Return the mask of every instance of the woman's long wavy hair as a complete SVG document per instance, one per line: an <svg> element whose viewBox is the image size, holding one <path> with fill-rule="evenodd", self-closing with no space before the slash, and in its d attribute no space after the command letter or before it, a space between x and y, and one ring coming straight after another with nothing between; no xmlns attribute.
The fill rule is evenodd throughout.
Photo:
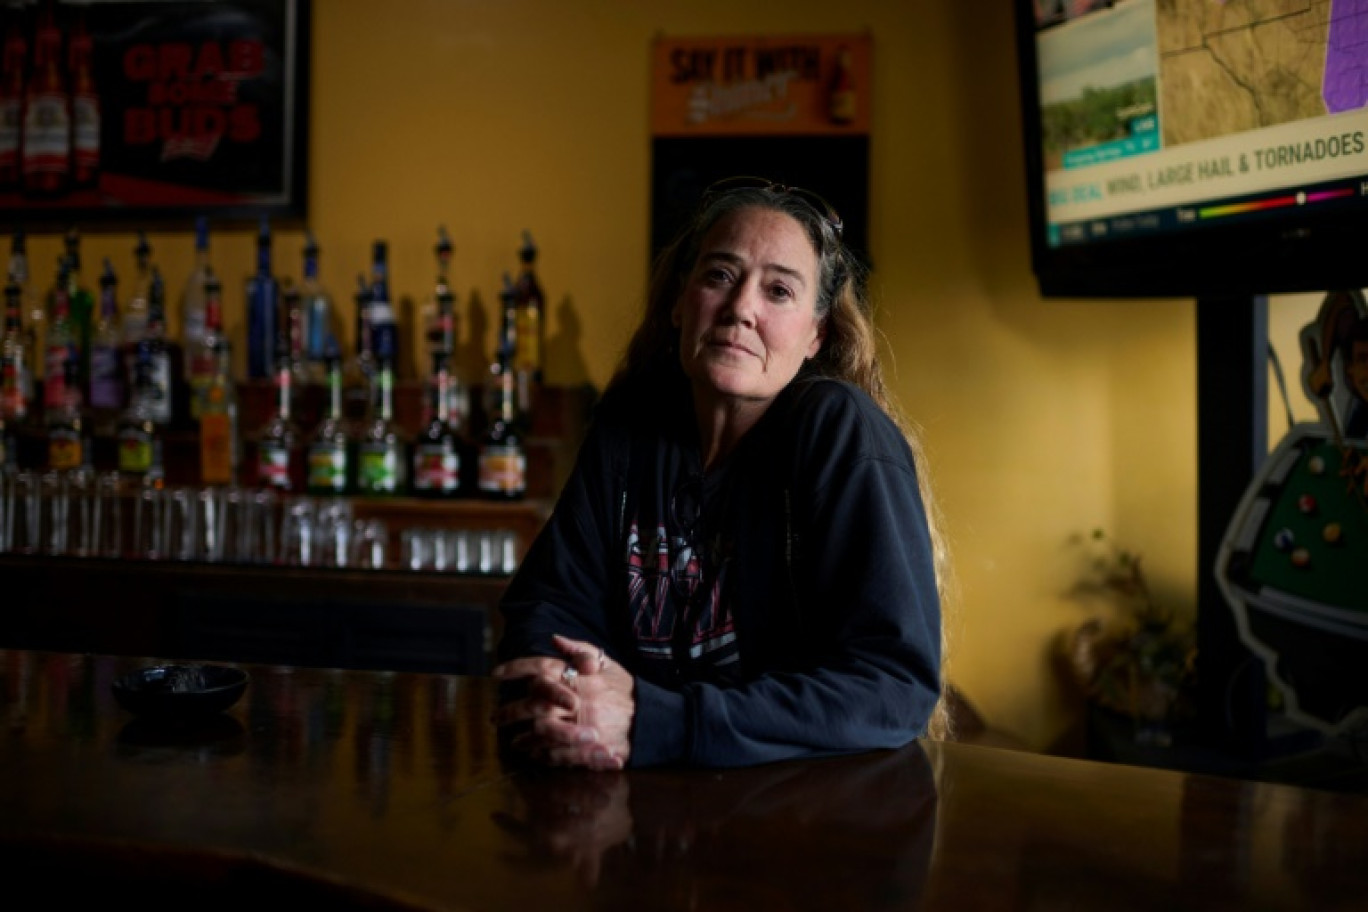
<svg viewBox="0 0 1368 912"><path fill-rule="evenodd" d="M818 354L805 365L801 375L830 377L850 382L865 391L898 425L913 452L921 496L927 510L937 587L942 606L941 665L942 693L928 724L928 736L942 740L952 735L948 708L946 672L948 651L946 614L954 603L956 591L942 517L930 487L924 451L917 427L904 416L888 394L878 355L878 346L867 295L866 270L843 243L835 225L802 196L779 187L746 187L706 197L672 243L656 258L649 283L646 311L607 389L639 389L641 383L658 374L664 361L678 366L678 333L670 314L697 260L703 239L717 222L747 208L762 208L788 214L803 227L817 255L819 276L816 314L825 324L825 337Z"/></svg>

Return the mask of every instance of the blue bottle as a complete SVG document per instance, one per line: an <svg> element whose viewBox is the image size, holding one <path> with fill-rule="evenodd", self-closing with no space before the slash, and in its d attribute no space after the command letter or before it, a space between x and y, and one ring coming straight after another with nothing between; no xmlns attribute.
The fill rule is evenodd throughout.
<svg viewBox="0 0 1368 912"><path fill-rule="evenodd" d="M259 223L257 273L248 279L246 292L248 329L248 377L252 379L265 379L273 376L274 348L279 321L280 291L278 283L271 273L270 230L268 220L263 217Z"/></svg>

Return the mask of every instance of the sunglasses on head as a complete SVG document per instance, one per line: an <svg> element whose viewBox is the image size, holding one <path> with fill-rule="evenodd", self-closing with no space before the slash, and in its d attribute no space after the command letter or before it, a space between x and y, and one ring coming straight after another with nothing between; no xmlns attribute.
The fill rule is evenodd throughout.
<svg viewBox="0 0 1368 912"><path fill-rule="evenodd" d="M722 179L712 184L704 191L703 198L705 202L732 192L744 190L762 190L770 193L793 196L806 204L812 211L826 222L839 239L843 234L843 223L839 215L829 202L815 192L753 176L740 176Z"/></svg>

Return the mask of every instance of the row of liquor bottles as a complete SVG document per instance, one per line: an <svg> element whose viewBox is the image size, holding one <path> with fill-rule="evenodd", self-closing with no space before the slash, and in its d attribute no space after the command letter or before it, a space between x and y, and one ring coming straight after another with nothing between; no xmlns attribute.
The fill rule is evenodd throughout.
<svg viewBox="0 0 1368 912"><path fill-rule="evenodd" d="M198 459L198 481L207 485L256 485L289 493L447 498L478 497L507 500L523 498L527 489L527 456L524 444L525 417L519 413L513 371L500 370L488 392L486 427L478 437L471 437L451 409L452 378L443 358L435 357L419 432L411 435L396 421L394 372L387 361L379 365L364 419L350 418L340 359L329 358L326 376L326 402L318 421L307 429L297 421L299 396L288 364L282 356L273 386L271 411L262 424L246 437L241 434L238 389L222 368L203 396L194 435ZM149 486L161 486L166 480L165 444L170 431L154 418L147 360L139 358L133 399L111 429L100 429L99 436L113 438L115 467L122 476ZM94 472L95 434L71 384L65 406L42 428L45 460L19 465L20 443L11 425L0 429L0 469L43 468L59 472Z"/></svg>
<svg viewBox="0 0 1368 912"><path fill-rule="evenodd" d="M233 340L224 325L224 285L210 264L208 223L200 218L195 231L195 263L176 302L178 334L171 335L166 287L144 234L134 249L135 272L130 297L120 302L117 274L107 258L99 282L98 301L81 278L80 234L68 231L53 284L42 300L33 289L23 232L13 236L5 294L5 330L0 344L0 420L22 422L65 407L70 360L82 399L97 415L108 418L129 405L140 351L150 351L155 415L161 424L193 421L225 348L231 351ZM277 359L285 358L297 385L323 382L327 358L341 355L341 316L318 276L319 245L310 234L303 250L303 279L279 278L272 271L270 225L263 219L257 235L257 270L244 283L246 378L263 380L274 376ZM535 270L537 251L529 232L524 232L517 278L504 273L495 361L488 368L514 372L521 410L529 413L541 376L544 298ZM344 361L349 385L370 387L381 362L388 362L401 377L404 357L415 358L399 340L414 327L400 327L390 289L387 242L378 239L373 245L369 274L358 274L352 354ZM439 228L435 247L437 278L423 304L421 361L411 373L424 376L436 357L445 358L454 379L453 406L461 409L465 370L456 361L456 296L448 276L453 246L444 228ZM173 380L186 380L192 395L177 401Z"/></svg>

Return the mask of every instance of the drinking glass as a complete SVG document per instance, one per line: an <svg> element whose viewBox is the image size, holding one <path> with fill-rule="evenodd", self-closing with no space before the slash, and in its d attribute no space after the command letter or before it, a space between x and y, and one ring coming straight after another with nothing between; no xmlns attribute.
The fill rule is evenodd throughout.
<svg viewBox="0 0 1368 912"><path fill-rule="evenodd" d="M194 490L186 487L175 487L164 490L162 501L166 556L177 561L193 561L198 557L197 538L197 514L200 500Z"/></svg>
<svg viewBox="0 0 1368 912"><path fill-rule="evenodd" d="M315 502L308 498L295 498L286 502L282 511L281 528L281 549L279 555L279 563L294 566L312 566L320 560L318 552L316 512Z"/></svg>
<svg viewBox="0 0 1368 912"><path fill-rule="evenodd" d="M382 569L387 565L388 531L386 524L377 519L355 521L352 545L352 565L366 569Z"/></svg>
<svg viewBox="0 0 1368 912"><path fill-rule="evenodd" d="M404 569L415 571L424 571L432 568L432 543L433 535L429 530L418 528L408 528L401 531L401 555L402 565Z"/></svg>
<svg viewBox="0 0 1368 912"><path fill-rule="evenodd" d="M117 559L123 556L123 508L122 483L118 472L100 473L95 480L95 498L91 540L92 555Z"/></svg>
<svg viewBox="0 0 1368 912"><path fill-rule="evenodd" d="M353 525L353 512L350 502L341 498L332 498L320 502L317 509L317 537L319 552L319 565L333 567L348 567L351 563L350 551Z"/></svg>
<svg viewBox="0 0 1368 912"><path fill-rule="evenodd" d="M16 495L17 474L9 469L0 467L0 553L7 552L14 550L15 520L17 508L15 503Z"/></svg>
<svg viewBox="0 0 1368 912"><path fill-rule="evenodd" d="M65 555L68 549L68 518L69 504L65 474L50 471L40 475L37 493L38 497L34 508L37 518L37 538L41 552L54 555Z"/></svg>
<svg viewBox="0 0 1368 912"><path fill-rule="evenodd" d="M499 572L506 575L511 575L516 572L518 562L516 533L512 530L505 529L497 532L499 563Z"/></svg>
<svg viewBox="0 0 1368 912"><path fill-rule="evenodd" d="M495 548L494 534L488 530L480 530L476 535L476 570L482 574L491 574L496 571Z"/></svg>
<svg viewBox="0 0 1368 912"><path fill-rule="evenodd" d="M163 509L163 490L155 487L143 486L136 492L134 500L134 513L132 555L138 559L159 560L166 558L168 547L165 522L166 516Z"/></svg>
<svg viewBox="0 0 1368 912"><path fill-rule="evenodd" d="M473 566L472 551L470 534L466 529L452 531L448 536L452 558L451 569L458 573L472 573Z"/></svg>
<svg viewBox="0 0 1368 912"><path fill-rule="evenodd" d="M205 561L219 563L233 559L228 543L230 501L228 488L215 486L200 488L197 493L198 507L196 516L195 545L199 554Z"/></svg>
<svg viewBox="0 0 1368 912"><path fill-rule="evenodd" d="M95 555L94 518L97 496L94 475L87 471L76 471L66 474L67 511L67 549L70 554L80 557Z"/></svg>

